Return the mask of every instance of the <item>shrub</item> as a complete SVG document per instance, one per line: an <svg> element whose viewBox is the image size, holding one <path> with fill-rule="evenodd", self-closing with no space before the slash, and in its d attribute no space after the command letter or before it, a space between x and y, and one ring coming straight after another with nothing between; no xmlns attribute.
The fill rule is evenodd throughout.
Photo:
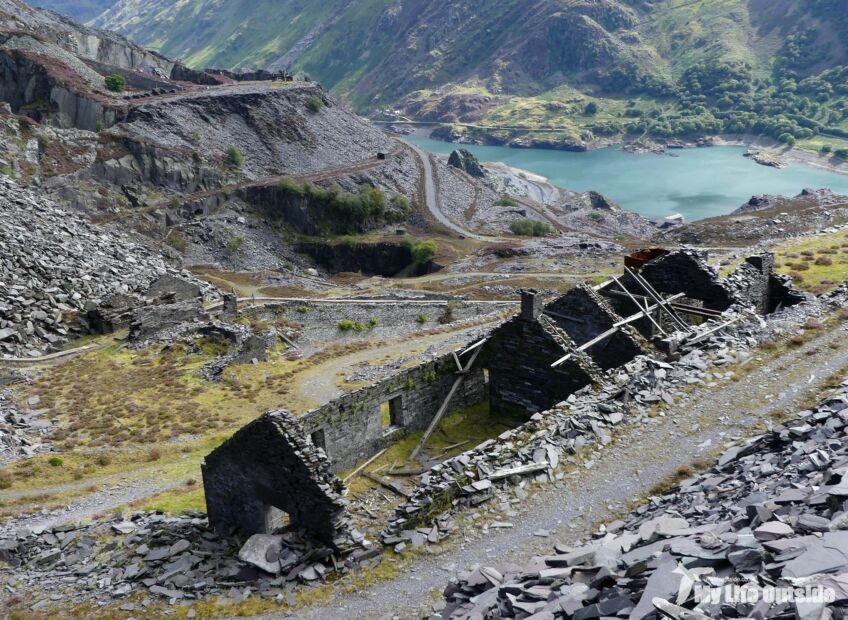
<svg viewBox="0 0 848 620"><path fill-rule="evenodd" d="M796 138L790 133L786 132L778 135L778 141L785 144L790 147L795 146L796 142Z"/></svg>
<svg viewBox="0 0 848 620"><path fill-rule="evenodd" d="M833 151L833 153L834 157L845 160L848 160L848 148L841 148Z"/></svg>
<svg viewBox="0 0 848 620"><path fill-rule="evenodd" d="M592 116L598 113L599 109L598 105L595 101L591 101L585 106L584 111L584 115Z"/></svg>
<svg viewBox="0 0 848 620"><path fill-rule="evenodd" d="M551 235L556 231L547 223L535 220L527 219L519 219L514 221L510 225L510 229L513 234L521 236L526 236L539 237Z"/></svg>
<svg viewBox="0 0 848 620"><path fill-rule="evenodd" d="M369 319L368 324L368 328L371 329L375 329L378 324L378 319L374 317L373 317Z"/></svg>
<svg viewBox="0 0 848 620"><path fill-rule="evenodd" d="M594 211L593 211L589 214L589 218L597 222L601 221L605 218L603 216L600 212Z"/></svg>
<svg viewBox="0 0 848 620"><path fill-rule="evenodd" d="M184 255L189 246L189 242L183 234L177 229L175 228L170 230L165 239L165 243Z"/></svg>
<svg viewBox="0 0 848 620"><path fill-rule="evenodd" d="M10 488L12 485L12 481L10 477L6 474L0 474L0 490L4 490Z"/></svg>
<svg viewBox="0 0 848 620"><path fill-rule="evenodd" d="M342 319L338 324L338 329L344 332L353 331L361 331L361 329L357 329L358 323L348 319Z"/></svg>
<svg viewBox="0 0 848 620"><path fill-rule="evenodd" d="M229 239L225 247L225 253L229 256L233 256L241 253L245 242L244 238L240 236L235 236Z"/></svg>
<svg viewBox="0 0 848 620"><path fill-rule="evenodd" d="M158 449L154 448L149 451L148 455L148 459L151 461L158 461L161 457L161 453Z"/></svg>
<svg viewBox="0 0 848 620"><path fill-rule="evenodd" d="M104 124L102 121L98 120L95 124L95 129L98 133L104 129Z"/></svg>
<svg viewBox="0 0 848 620"><path fill-rule="evenodd" d="M95 462L98 466L105 467L111 464L111 459L106 455L99 455L95 460Z"/></svg>
<svg viewBox="0 0 848 620"><path fill-rule="evenodd" d="M433 260L438 251L438 244L433 240L425 240L414 245L411 249L413 259L416 264L426 264Z"/></svg>
<svg viewBox="0 0 848 620"><path fill-rule="evenodd" d="M233 146L228 146L225 151L226 156L228 161L232 166L237 167L241 167L244 162L244 154L242 150L237 147Z"/></svg>
<svg viewBox="0 0 848 620"><path fill-rule="evenodd" d="M416 318L416 322L423 325L424 324L429 320L427 315L423 314L421 314Z"/></svg>
<svg viewBox="0 0 848 620"><path fill-rule="evenodd" d="M126 90L127 82L125 78L121 75L117 74L111 74L105 78L105 84L106 88L110 91L119 93Z"/></svg>
<svg viewBox="0 0 848 620"><path fill-rule="evenodd" d="M296 312L300 314L305 314L309 312L309 307L304 305L303 305L296 307Z"/></svg>
<svg viewBox="0 0 848 620"><path fill-rule="evenodd" d="M405 213L410 210L410 203L409 199L405 196L400 194L396 194L392 201L394 206L401 211Z"/></svg>
<svg viewBox="0 0 848 620"><path fill-rule="evenodd" d="M819 256L815 261L815 265L822 266L830 266L833 264L833 260L829 257L825 256Z"/></svg>
<svg viewBox="0 0 848 620"><path fill-rule="evenodd" d="M317 113L321 111L325 105L323 99L317 95L312 95L307 101L306 106L309 111L313 113Z"/></svg>
<svg viewBox="0 0 848 620"><path fill-rule="evenodd" d="M64 464L63 459L62 459L58 457L51 457L48 461L49 465L52 467L60 467Z"/></svg>
<svg viewBox="0 0 848 620"><path fill-rule="evenodd" d="M519 205L517 200L509 196L502 196L495 202L495 206L510 207L514 207Z"/></svg>

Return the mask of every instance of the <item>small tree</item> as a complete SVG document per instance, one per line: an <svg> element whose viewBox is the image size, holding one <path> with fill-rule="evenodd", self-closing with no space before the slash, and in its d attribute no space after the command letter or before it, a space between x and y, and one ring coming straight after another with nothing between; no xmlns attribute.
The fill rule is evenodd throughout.
<svg viewBox="0 0 848 620"><path fill-rule="evenodd" d="M242 150L234 146L230 146L226 149L225 153L230 164L236 167L241 167L244 162L244 154Z"/></svg>
<svg viewBox="0 0 848 620"><path fill-rule="evenodd" d="M433 260L438 251L438 244L433 240L427 240L416 244L412 249L413 260L418 264L425 264Z"/></svg>
<svg viewBox="0 0 848 620"><path fill-rule="evenodd" d="M106 88L110 91L119 93L125 91L127 86L127 82L125 78L121 75L117 74L111 74L105 78L105 84Z"/></svg>
<svg viewBox="0 0 848 620"><path fill-rule="evenodd" d="M592 101L585 106L584 110L584 114L589 116L593 116L598 113L599 107L597 103Z"/></svg>
<svg viewBox="0 0 848 620"><path fill-rule="evenodd" d="M791 147L796 145L796 139L791 133L786 132L781 134L778 138L779 141Z"/></svg>
<svg viewBox="0 0 848 620"><path fill-rule="evenodd" d="M313 95L307 100L306 106L309 111L313 113L317 113L321 111L324 106L324 102L322 98L317 95Z"/></svg>

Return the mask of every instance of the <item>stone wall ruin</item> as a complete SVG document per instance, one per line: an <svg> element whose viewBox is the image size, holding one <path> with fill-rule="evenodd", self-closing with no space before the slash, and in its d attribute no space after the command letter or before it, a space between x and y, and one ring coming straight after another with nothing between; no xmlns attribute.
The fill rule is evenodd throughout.
<svg viewBox="0 0 848 620"><path fill-rule="evenodd" d="M286 524L282 512L287 516L290 528L303 530L316 539L339 551L350 546L350 529L346 501L342 496L345 487L330 471L330 464L323 451L312 445L298 420L285 411L273 411L265 414L241 429L226 442L206 457L202 467L209 523L220 532L238 531L245 534L268 533Z"/></svg>
<svg viewBox="0 0 848 620"><path fill-rule="evenodd" d="M622 277L597 286L580 285L546 305L534 290L523 291L521 311L459 354L449 354L408 369L343 396L296 419L283 412L269 413L246 427L208 457L203 469L211 522L215 527L234 528L253 533L270 530L271 507L287 512L293 525L306 527L321 540L336 539L345 520L340 481L331 474L357 466L407 433L419 431L431 424L440 409L457 410L488 400L491 413L519 413L536 422L574 395L608 387L618 369L636 359L662 358L663 342L691 339L690 326L711 321L706 330L720 330L727 316L741 316L738 311L747 307L763 313L804 299L792 289L790 281L775 274L772 254L750 257L731 277L721 280L704 255L687 249L673 252L654 252L637 263ZM472 356L474 361L447 409L445 397ZM622 421L618 411L603 411L614 418L613 424Z"/></svg>

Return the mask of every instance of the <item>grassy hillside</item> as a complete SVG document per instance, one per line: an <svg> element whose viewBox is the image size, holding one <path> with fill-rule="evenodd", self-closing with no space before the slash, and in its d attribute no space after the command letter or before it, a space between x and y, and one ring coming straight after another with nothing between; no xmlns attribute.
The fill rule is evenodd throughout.
<svg viewBox="0 0 848 620"><path fill-rule="evenodd" d="M330 0L319 4L296 0L122 0L97 23L123 32L140 42L198 66L252 67L263 66L289 67L309 74L349 100L361 113L400 105L411 115L432 120L534 128L562 128L562 135L547 136L554 146L558 139L587 142L599 137L627 134L693 138L724 132L748 132L776 137L787 143L827 146L841 154L840 136L847 134L845 72L848 19L843 0L600 0L481 1L477 0Z"/></svg>

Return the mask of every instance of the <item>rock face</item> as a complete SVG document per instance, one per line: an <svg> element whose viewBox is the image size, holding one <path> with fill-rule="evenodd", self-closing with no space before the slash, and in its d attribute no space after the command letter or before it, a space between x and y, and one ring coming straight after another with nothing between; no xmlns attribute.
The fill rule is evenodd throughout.
<svg viewBox="0 0 848 620"><path fill-rule="evenodd" d="M571 547L557 545L549 555L534 558L526 566L482 567L462 575L444 590L446 606L431 618L496 618L590 618L615 617L702 620L725 618L844 618L848 589L844 578L848 568L848 537L845 504L848 487L844 481L844 465L848 456L848 379L836 395L827 398L814 409L800 412L796 418L726 452L708 472L683 481L678 489L652 499L624 520L603 526L593 540ZM775 600L774 595L783 592L798 593L797 587L806 587L809 595ZM745 588L749 596L730 595L730 585Z"/></svg>
<svg viewBox="0 0 848 620"><path fill-rule="evenodd" d="M449 165L464 171L472 177L481 178L486 177L485 172L476 157L466 149L459 149L451 152L448 161Z"/></svg>
<svg viewBox="0 0 848 620"><path fill-rule="evenodd" d="M0 259L0 352L5 356L36 356L44 352L57 349L68 340L76 328L74 322L76 316L87 309L87 305L117 294L131 294L145 291L150 282L168 272L168 268L162 259L143 246L117 234L100 229L58 208L53 202L22 188L10 179L0 177L0 243L3 249Z"/></svg>

